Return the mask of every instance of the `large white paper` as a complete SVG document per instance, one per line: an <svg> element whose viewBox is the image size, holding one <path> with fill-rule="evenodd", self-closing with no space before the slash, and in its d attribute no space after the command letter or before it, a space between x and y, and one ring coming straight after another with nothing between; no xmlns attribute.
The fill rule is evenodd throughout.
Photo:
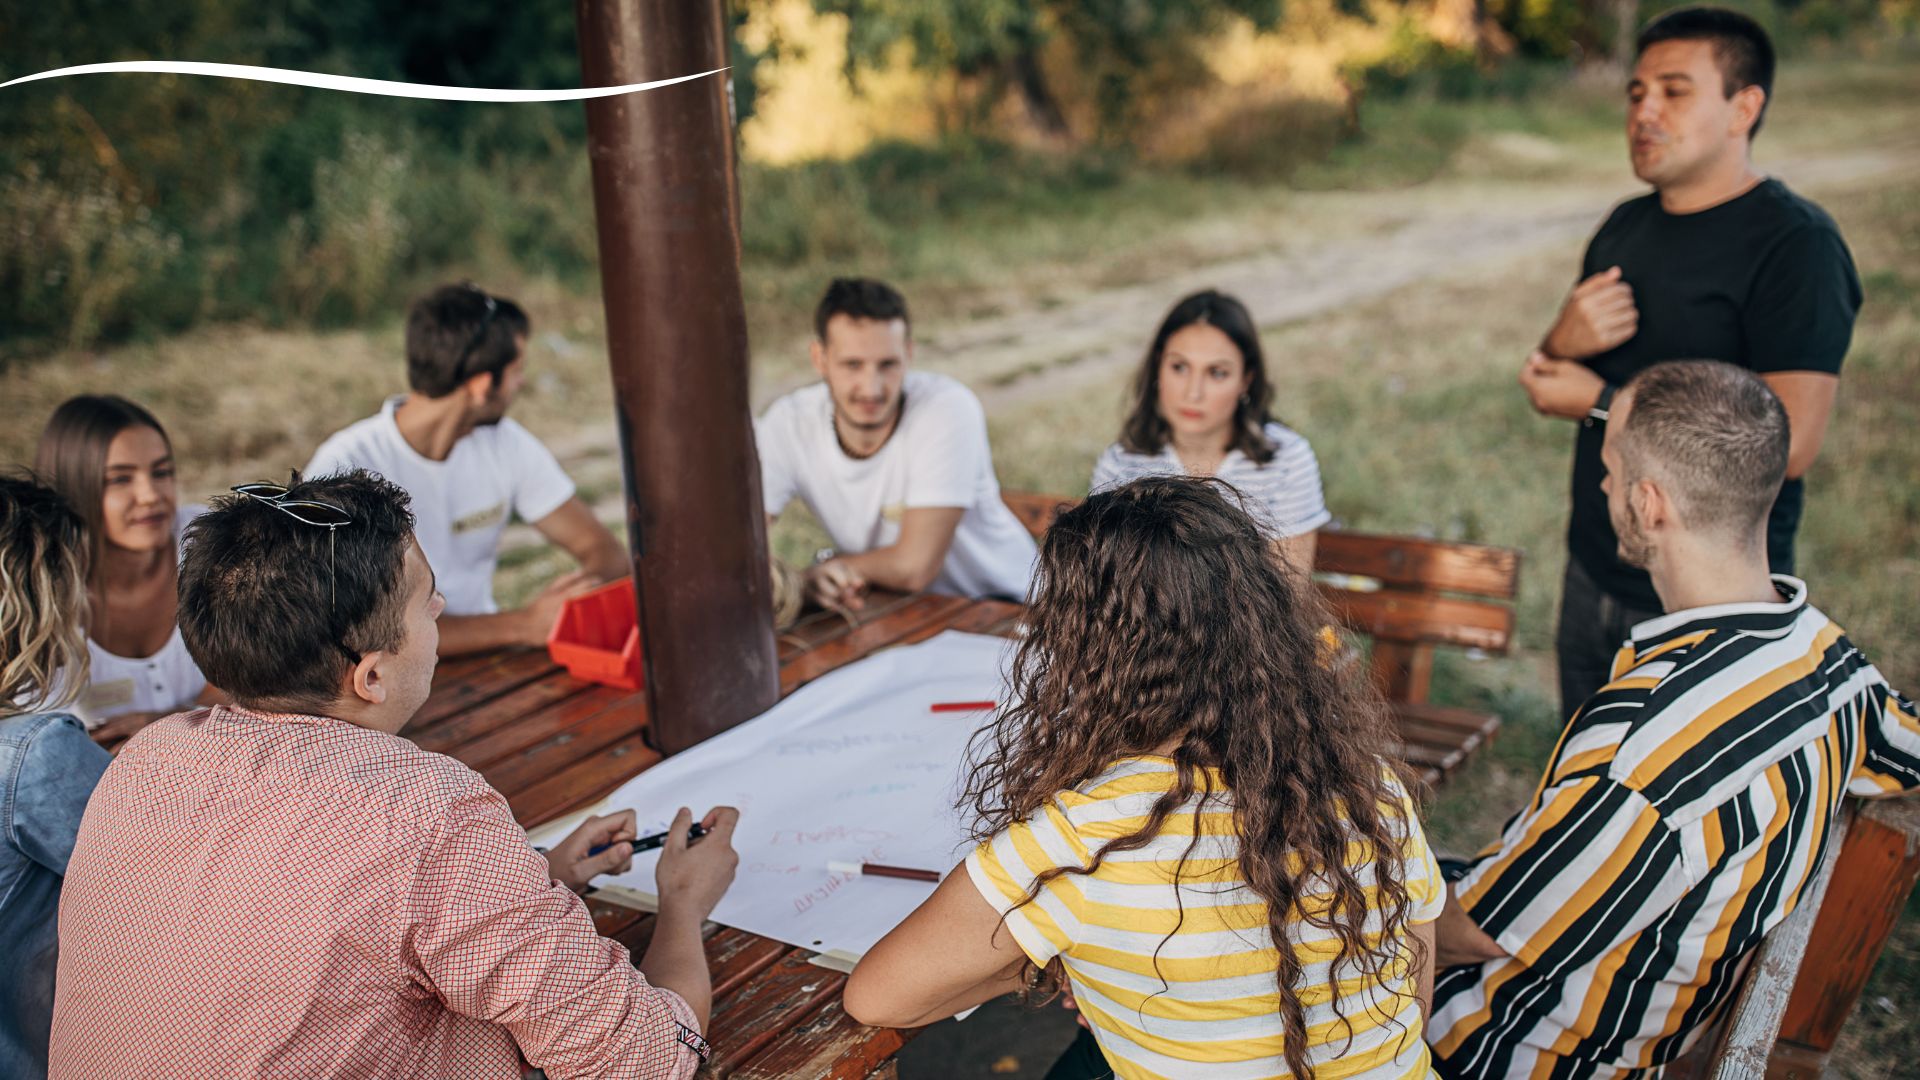
<svg viewBox="0 0 1920 1080"><path fill-rule="evenodd" d="M984 712L931 712L935 702L1005 701L1001 665L1007 639L949 631L921 644L887 650L819 678L762 715L648 769L612 795L596 812L634 808L643 832L664 822L683 804L699 815L714 805L736 805L742 814L733 842L741 857L737 877L711 918L720 923L802 947L861 956L932 893L931 883L829 872L829 861L874 862L946 872L965 852L963 820L954 806L968 739L991 718ZM658 853L638 855L630 872L597 883L651 897Z"/></svg>

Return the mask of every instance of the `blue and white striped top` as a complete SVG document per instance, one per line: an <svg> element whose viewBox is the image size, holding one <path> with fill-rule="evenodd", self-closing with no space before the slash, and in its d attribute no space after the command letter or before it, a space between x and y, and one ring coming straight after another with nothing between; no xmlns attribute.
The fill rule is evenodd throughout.
<svg viewBox="0 0 1920 1080"><path fill-rule="evenodd" d="M1266 534L1277 540L1313 532L1332 520L1325 503L1317 460L1307 438L1277 422L1269 422L1263 431L1276 452L1266 465L1257 464L1236 449L1229 451L1213 475L1233 486L1245 498L1246 508ZM1156 455L1134 453L1115 443L1103 451L1094 468L1090 490L1096 492L1146 477L1188 475L1170 442Z"/></svg>

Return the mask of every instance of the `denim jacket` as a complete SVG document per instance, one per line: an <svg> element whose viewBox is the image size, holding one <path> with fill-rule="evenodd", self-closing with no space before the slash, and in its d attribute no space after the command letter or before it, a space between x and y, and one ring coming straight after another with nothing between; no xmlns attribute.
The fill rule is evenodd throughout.
<svg viewBox="0 0 1920 1080"><path fill-rule="evenodd" d="M56 960L56 937L60 889L87 799L112 758L85 734L81 722L66 713L34 713L0 718L0 971L7 974L0 982L0 1077L43 1078L46 1074Z"/></svg>

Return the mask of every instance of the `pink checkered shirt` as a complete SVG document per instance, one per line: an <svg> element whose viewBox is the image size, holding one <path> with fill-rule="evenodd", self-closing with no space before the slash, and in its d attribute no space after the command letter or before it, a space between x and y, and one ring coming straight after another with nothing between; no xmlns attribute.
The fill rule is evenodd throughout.
<svg viewBox="0 0 1920 1080"><path fill-rule="evenodd" d="M64 884L50 1072L55 1078L226 1077L430 1077L519 1079L525 1058L556 1080L574 1077L686 1078L698 1067L696 1019L679 995L647 984L621 944L599 937L580 898L553 882L502 797L468 767L403 739L323 717L267 715L218 707L165 718L137 735L108 769L86 810Z"/></svg>

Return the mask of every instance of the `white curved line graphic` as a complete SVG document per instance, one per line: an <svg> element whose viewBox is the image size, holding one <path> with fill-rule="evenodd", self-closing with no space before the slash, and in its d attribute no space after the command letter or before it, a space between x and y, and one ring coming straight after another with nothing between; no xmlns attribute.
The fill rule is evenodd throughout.
<svg viewBox="0 0 1920 1080"><path fill-rule="evenodd" d="M226 63L155 61L127 61L72 66L21 77L0 84L0 90L35 81L75 75L124 72L185 74L237 78L384 96L472 102L513 103L552 102L592 99L639 92L702 78L729 70L725 67L690 75L622 86L552 90L510 90L417 84Z"/></svg>

